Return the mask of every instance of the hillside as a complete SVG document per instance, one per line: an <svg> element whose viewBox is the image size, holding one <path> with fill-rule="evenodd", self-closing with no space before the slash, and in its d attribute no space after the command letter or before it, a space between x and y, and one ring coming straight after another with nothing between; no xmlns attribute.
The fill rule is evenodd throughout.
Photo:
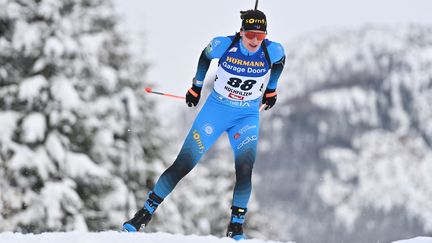
<svg viewBox="0 0 432 243"><path fill-rule="evenodd" d="M432 170L432 111L430 107L432 100L432 46L431 27L418 25L368 26L354 30L341 30L330 32L317 32L286 44L287 60L285 71L278 85L278 102L272 110L262 115L260 154L256 164L257 170L262 179L257 185L260 202L275 210L275 215L285 212L286 223L284 232L288 232L289 238L301 242L356 242L388 242L396 239L407 238L432 232L432 216L421 212L432 212L431 203L430 174ZM280 188L273 185L285 185Z"/></svg>

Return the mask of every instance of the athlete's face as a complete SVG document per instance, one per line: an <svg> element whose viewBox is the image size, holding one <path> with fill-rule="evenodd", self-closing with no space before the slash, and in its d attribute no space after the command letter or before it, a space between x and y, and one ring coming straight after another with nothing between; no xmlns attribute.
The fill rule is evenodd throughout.
<svg viewBox="0 0 432 243"><path fill-rule="evenodd" d="M262 42L265 38L266 37L266 33L263 31L252 30L250 31L245 31L241 30L240 33L240 34L242 37L242 44L247 48L249 52L256 52L260 46Z"/></svg>

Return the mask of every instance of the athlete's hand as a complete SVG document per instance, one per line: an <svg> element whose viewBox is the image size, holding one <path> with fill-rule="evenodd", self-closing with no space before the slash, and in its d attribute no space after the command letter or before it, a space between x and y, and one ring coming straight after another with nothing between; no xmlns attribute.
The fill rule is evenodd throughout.
<svg viewBox="0 0 432 243"><path fill-rule="evenodd" d="M275 105L277 98L276 90L274 89L266 89L266 90L263 96L262 100L262 104L265 104L265 110L267 110L271 108Z"/></svg>
<svg viewBox="0 0 432 243"><path fill-rule="evenodd" d="M191 88L187 91L186 96L186 104L190 107L195 106L198 104L200 97L200 95L202 87L195 86L194 83Z"/></svg>

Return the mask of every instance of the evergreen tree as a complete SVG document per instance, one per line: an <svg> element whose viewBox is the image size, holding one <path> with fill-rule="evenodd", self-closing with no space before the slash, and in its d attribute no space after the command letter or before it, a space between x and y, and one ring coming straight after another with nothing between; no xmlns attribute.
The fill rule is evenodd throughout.
<svg viewBox="0 0 432 243"><path fill-rule="evenodd" d="M142 205L154 181L173 160L185 136L171 136L174 146L169 145L159 130L153 103L145 97L141 81L146 71L146 64L131 55L127 42L122 36L110 1L96 0L0 0L0 220L0 229L36 233L45 231L118 229L123 221ZM235 175L232 154L227 153L230 149L227 137L222 136L221 140L194 171L178 185L178 189L166 199L150 225L149 231L224 235L228 223ZM266 221L256 213L257 207L252 198L248 215L248 235L264 237L267 233L259 233L258 226ZM179 134L176 129L164 133ZM172 156L162 156L161 149ZM190 120L185 127L190 127Z"/></svg>
<svg viewBox="0 0 432 243"><path fill-rule="evenodd" d="M0 137L0 229L28 232L36 232L60 230L98 230L116 228L137 208L135 200L142 201L146 192L151 186L155 174L153 165L162 160L159 150L163 142L158 133L152 103L145 99L141 80L146 70L145 64L134 59L129 53L128 44L119 32L112 4L103 0L1 0L0 5Z"/></svg>

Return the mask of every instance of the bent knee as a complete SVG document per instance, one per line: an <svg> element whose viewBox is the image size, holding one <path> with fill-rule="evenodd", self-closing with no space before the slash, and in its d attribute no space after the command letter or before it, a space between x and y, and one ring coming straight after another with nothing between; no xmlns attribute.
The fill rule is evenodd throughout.
<svg viewBox="0 0 432 243"><path fill-rule="evenodd" d="M186 156L182 155L184 156L178 156L170 168L173 172L181 177L185 176L187 174L194 168L195 164L193 161L192 156Z"/></svg>

